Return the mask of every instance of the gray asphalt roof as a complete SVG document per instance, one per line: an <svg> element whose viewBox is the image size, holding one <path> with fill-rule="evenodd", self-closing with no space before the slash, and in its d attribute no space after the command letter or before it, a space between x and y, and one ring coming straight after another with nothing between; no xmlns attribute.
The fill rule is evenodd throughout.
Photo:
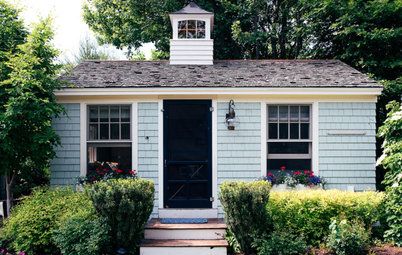
<svg viewBox="0 0 402 255"><path fill-rule="evenodd" d="M223 60L214 61L214 65L170 65L168 61L85 61L74 68L72 72L61 77L61 79L68 82L67 87L91 88L136 87L234 87L325 87L377 88L381 86L366 75L338 60Z"/></svg>
<svg viewBox="0 0 402 255"><path fill-rule="evenodd" d="M192 2L189 3L189 4L180 10L178 11L173 12L172 14L212 14L212 12L209 12L199 7L196 3Z"/></svg>

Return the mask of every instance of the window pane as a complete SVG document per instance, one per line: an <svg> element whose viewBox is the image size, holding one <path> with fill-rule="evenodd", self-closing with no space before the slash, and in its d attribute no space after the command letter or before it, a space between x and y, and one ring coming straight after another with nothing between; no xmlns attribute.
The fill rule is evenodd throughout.
<svg viewBox="0 0 402 255"><path fill-rule="evenodd" d="M197 21L197 29L204 29L205 31L205 21Z"/></svg>
<svg viewBox="0 0 402 255"><path fill-rule="evenodd" d="M179 30L178 33L178 38L182 38L180 39L186 38L186 30Z"/></svg>
<svg viewBox="0 0 402 255"><path fill-rule="evenodd" d="M113 122L119 122L119 106L111 106L110 109L110 121Z"/></svg>
<svg viewBox="0 0 402 255"><path fill-rule="evenodd" d="M299 124L297 123L291 123L290 126L290 139L299 139Z"/></svg>
<svg viewBox="0 0 402 255"><path fill-rule="evenodd" d="M278 124L276 123L269 123L269 139L277 139L278 137Z"/></svg>
<svg viewBox="0 0 402 255"><path fill-rule="evenodd" d="M192 39L192 38L196 38L196 30L195 29L193 30L188 30L187 33L187 38Z"/></svg>
<svg viewBox="0 0 402 255"><path fill-rule="evenodd" d="M287 123L288 119L288 106L279 106L279 120L282 121L286 121Z"/></svg>
<svg viewBox="0 0 402 255"><path fill-rule="evenodd" d="M89 121L92 122L98 122L98 107L96 106L90 106L89 109Z"/></svg>
<svg viewBox="0 0 402 255"><path fill-rule="evenodd" d="M130 139L130 124L121 124L121 139Z"/></svg>
<svg viewBox="0 0 402 255"><path fill-rule="evenodd" d="M109 124L100 124L100 139L104 140L105 138L106 140L109 139Z"/></svg>
<svg viewBox="0 0 402 255"><path fill-rule="evenodd" d="M205 38L205 30L202 29L200 30L201 29L197 30L197 38Z"/></svg>
<svg viewBox="0 0 402 255"><path fill-rule="evenodd" d="M119 124L111 124L110 126L111 130L110 135L111 133L111 139L119 139Z"/></svg>
<svg viewBox="0 0 402 255"><path fill-rule="evenodd" d="M309 108L310 110L309 106L301 106L300 109L300 120L303 121L308 122L310 119L310 113Z"/></svg>
<svg viewBox="0 0 402 255"><path fill-rule="evenodd" d="M268 109L268 118L269 122L276 122L278 119L278 106L269 106Z"/></svg>
<svg viewBox="0 0 402 255"><path fill-rule="evenodd" d="M126 106L122 106L124 107L121 107L121 122L130 122L130 107Z"/></svg>
<svg viewBox="0 0 402 255"><path fill-rule="evenodd" d="M299 118L299 106L290 106L290 121L293 122L298 122Z"/></svg>
<svg viewBox="0 0 402 255"><path fill-rule="evenodd" d="M132 170L131 146L126 146L120 145L122 146L114 145L110 146L106 145L95 146L90 144L88 147L88 171L95 170L93 164L93 163L98 162L114 162L118 164L118 168L126 170Z"/></svg>
<svg viewBox="0 0 402 255"><path fill-rule="evenodd" d="M188 21L187 25L187 29L190 30L190 29L195 30L196 28L196 21L194 20L188 20L187 23Z"/></svg>
<svg viewBox="0 0 402 255"><path fill-rule="evenodd" d="M309 154L309 142L269 142L268 144L268 148L269 154Z"/></svg>
<svg viewBox="0 0 402 255"><path fill-rule="evenodd" d="M90 124L89 127L89 140L98 140L98 124Z"/></svg>
<svg viewBox="0 0 402 255"><path fill-rule="evenodd" d="M100 109L100 122L108 122L109 120L109 107L107 106L101 106L99 107Z"/></svg>
<svg viewBox="0 0 402 255"><path fill-rule="evenodd" d="M179 21L178 24L178 29L181 30L185 30L186 29L186 25L187 21Z"/></svg>
<svg viewBox="0 0 402 255"><path fill-rule="evenodd" d="M288 139L288 123L280 123L279 126L279 139Z"/></svg>
<svg viewBox="0 0 402 255"><path fill-rule="evenodd" d="M268 159L267 164L268 171L279 171L282 166L286 167L286 171L296 171L311 170L311 159Z"/></svg>
<svg viewBox="0 0 402 255"><path fill-rule="evenodd" d="M301 139L309 139L309 125L310 127L309 123L301 123Z"/></svg>

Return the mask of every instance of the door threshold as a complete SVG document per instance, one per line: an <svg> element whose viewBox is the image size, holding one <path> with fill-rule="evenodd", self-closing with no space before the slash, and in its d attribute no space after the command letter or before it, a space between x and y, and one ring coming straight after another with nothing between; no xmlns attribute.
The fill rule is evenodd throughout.
<svg viewBox="0 0 402 255"><path fill-rule="evenodd" d="M159 211L159 218L218 218L218 209L214 208L160 208Z"/></svg>

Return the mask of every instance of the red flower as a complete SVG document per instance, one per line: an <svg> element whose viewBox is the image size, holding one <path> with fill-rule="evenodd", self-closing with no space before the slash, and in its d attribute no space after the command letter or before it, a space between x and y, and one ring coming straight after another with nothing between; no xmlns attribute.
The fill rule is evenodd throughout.
<svg viewBox="0 0 402 255"><path fill-rule="evenodd" d="M302 173L300 171L296 171L295 173L294 171L294 175L300 175Z"/></svg>
<svg viewBox="0 0 402 255"><path fill-rule="evenodd" d="M124 171L120 169L116 169L116 172L119 173L123 173Z"/></svg>
<svg viewBox="0 0 402 255"><path fill-rule="evenodd" d="M286 167L285 166L281 166L280 169L281 171L285 171L286 169Z"/></svg>
<svg viewBox="0 0 402 255"><path fill-rule="evenodd" d="M273 176L273 174L274 173L270 172L266 175L269 176Z"/></svg>
<svg viewBox="0 0 402 255"><path fill-rule="evenodd" d="M137 171L133 170L129 170L128 174L129 173L131 175L135 175L135 172Z"/></svg>

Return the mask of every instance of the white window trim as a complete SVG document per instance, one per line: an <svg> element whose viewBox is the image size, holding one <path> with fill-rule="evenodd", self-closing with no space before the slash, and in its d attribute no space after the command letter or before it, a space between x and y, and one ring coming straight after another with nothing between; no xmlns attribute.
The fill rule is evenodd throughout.
<svg viewBox="0 0 402 255"><path fill-rule="evenodd" d="M294 100L271 100L269 101L262 101L261 104L261 176L265 176L267 173L267 166L268 156L267 141L268 143L267 134L268 130L267 125L267 111L268 105L291 104L297 105L298 104L306 104L310 105L311 109L311 121L310 119L311 127L311 139L305 140L298 140L301 141L311 141L311 162L312 170L317 176L319 173L319 101L308 101L304 100L300 101Z"/></svg>
<svg viewBox="0 0 402 255"><path fill-rule="evenodd" d="M132 168L138 172L138 101L107 100L108 101L102 100L99 101L95 100L88 101L80 102L80 176L86 176L87 172L87 153L88 143L121 143L131 143L132 147ZM89 105L131 105L131 116L132 120L130 120L131 126L131 140L111 140L91 141L87 141L87 132L88 120L87 109Z"/></svg>

